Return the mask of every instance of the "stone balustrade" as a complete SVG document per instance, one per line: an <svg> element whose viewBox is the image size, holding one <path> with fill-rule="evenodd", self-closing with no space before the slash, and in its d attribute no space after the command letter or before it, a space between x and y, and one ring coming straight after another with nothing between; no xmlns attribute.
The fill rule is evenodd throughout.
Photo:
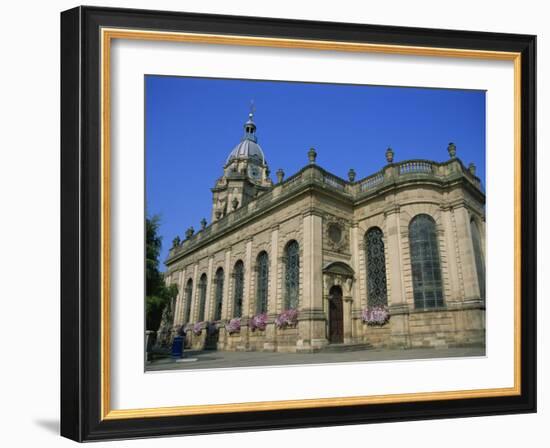
<svg viewBox="0 0 550 448"><path fill-rule="evenodd" d="M369 176L354 182L347 181L327 171L315 164L310 164L284 181L275 185L268 191L260 195L255 199L220 218L171 249L168 258L170 259L199 245L202 241L207 240L237 223L245 221L260 212L294 194L300 189L316 185L346 196L353 200L372 195L378 192L382 189L411 181L449 181L462 178L468 181L481 192L481 180L469 171L457 157L441 163L427 160L411 160L388 164L381 170Z"/></svg>

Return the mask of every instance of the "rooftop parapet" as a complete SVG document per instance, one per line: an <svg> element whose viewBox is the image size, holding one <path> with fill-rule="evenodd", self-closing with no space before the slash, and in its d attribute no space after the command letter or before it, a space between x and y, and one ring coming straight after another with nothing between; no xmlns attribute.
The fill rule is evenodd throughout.
<svg viewBox="0 0 550 448"><path fill-rule="evenodd" d="M315 163L311 163L287 179L276 184L267 191L243 206L238 207L223 217L206 226L196 233L188 232L187 237L183 242L177 239L170 250L167 263L171 262L206 242L222 234L226 230L255 217L294 195L300 190L315 187L337 195L352 202L358 201L381 192L385 189L403 185L412 182L431 182L438 183L464 180L484 196L480 180L475 174L475 168L470 165L467 169L459 159L455 157L441 163L423 159L402 161L396 163L390 162L379 171L371 175L353 182L339 177L325 170Z"/></svg>

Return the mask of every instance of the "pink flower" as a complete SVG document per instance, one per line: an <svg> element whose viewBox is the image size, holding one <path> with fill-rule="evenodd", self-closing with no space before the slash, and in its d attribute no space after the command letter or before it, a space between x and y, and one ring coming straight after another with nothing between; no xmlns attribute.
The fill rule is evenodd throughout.
<svg viewBox="0 0 550 448"><path fill-rule="evenodd" d="M242 318L238 317L230 320L228 324L225 324L225 328L228 333L230 334L235 333L240 331L241 323L241 319Z"/></svg>
<svg viewBox="0 0 550 448"><path fill-rule="evenodd" d="M201 334L203 328L205 327L206 323L205 321L201 321L203 322L198 322L194 324L192 330L195 335L198 336Z"/></svg>
<svg viewBox="0 0 550 448"><path fill-rule="evenodd" d="M261 331L265 330L267 324L268 318L266 313L262 313L252 317L249 323L249 326L252 331L257 330L261 330Z"/></svg>
<svg viewBox="0 0 550 448"><path fill-rule="evenodd" d="M295 309L288 309L279 314L275 320L275 322L278 328L282 328L295 326L297 323L297 319L298 311Z"/></svg>
<svg viewBox="0 0 550 448"><path fill-rule="evenodd" d="M368 307L363 310L361 316L363 321L368 325L377 325L381 326L385 324L389 321L390 316L388 308L385 306L376 306L374 307Z"/></svg>

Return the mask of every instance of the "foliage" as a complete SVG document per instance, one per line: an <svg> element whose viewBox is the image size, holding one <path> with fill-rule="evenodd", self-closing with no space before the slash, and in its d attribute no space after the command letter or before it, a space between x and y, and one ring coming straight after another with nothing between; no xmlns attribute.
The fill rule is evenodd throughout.
<svg viewBox="0 0 550 448"><path fill-rule="evenodd" d="M146 295L145 299L146 303L146 329L156 331L159 327L161 322L163 310L168 306L171 308L174 300L178 292L177 285L173 284L169 286L165 285L163 273L159 271L159 259L162 242L162 237L158 235L158 231L160 224L160 218L156 216L146 218Z"/></svg>
<svg viewBox="0 0 550 448"><path fill-rule="evenodd" d="M287 309L277 316L275 322L278 328L292 327L296 325L297 321L298 311L295 309Z"/></svg>
<svg viewBox="0 0 550 448"><path fill-rule="evenodd" d="M389 321L390 315L388 308L385 306L366 307L362 312L362 321L368 325L375 326L381 326L385 324Z"/></svg>

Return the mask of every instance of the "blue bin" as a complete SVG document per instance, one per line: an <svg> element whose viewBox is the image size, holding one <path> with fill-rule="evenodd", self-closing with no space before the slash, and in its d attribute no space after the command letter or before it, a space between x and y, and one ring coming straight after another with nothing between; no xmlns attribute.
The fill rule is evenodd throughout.
<svg viewBox="0 0 550 448"><path fill-rule="evenodd" d="M174 359L178 359L183 357L184 345L184 340L183 336L177 335L179 336L175 336L173 341L171 353L171 357Z"/></svg>

